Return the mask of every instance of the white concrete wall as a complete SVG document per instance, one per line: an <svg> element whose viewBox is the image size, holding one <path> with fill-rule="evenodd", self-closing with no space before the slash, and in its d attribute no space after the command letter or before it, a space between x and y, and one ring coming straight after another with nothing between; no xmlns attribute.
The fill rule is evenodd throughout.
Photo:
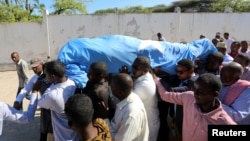
<svg viewBox="0 0 250 141"><path fill-rule="evenodd" d="M69 39L79 37L94 37L113 34L119 34L133 36L142 39L149 39L156 40L156 36L157 32L161 32L168 42L178 42L185 41L189 42L198 39L200 34L204 34L208 38L212 39L215 35L216 32L229 32L232 38L236 40L250 40L250 32L249 28L250 22L250 13L159 13L157 14L118 14L96 15L73 15L69 16L57 15L51 15L45 16L43 23L14 23L12 24L0 23L0 71L13 69L13 64L10 56L11 52L15 51L19 52L23 59L28 61L35 56L40 56L46 59L48 55L52 59L56 59L59 50ZM11 67L6 67L6 64L12 64Z"/></svg>

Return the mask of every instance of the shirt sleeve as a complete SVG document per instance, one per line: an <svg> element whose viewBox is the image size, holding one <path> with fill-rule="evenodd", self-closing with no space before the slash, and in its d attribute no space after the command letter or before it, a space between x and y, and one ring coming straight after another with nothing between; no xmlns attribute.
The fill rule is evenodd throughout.
<svg viewBox="0 0 250 141"><path fill-rule="evenodd" d="M160 79L155 79L155 81L157 88L159 94L162 100L168 102L177 104L182 105L183 105L183 99L184 95L182 93L174 92L170 92L166 91L162 84L161 85Z"/></svg>
<svg viewBox="0 0 250 141"><path fill-rule="evenodd" d="M50 99L50 95L46 90L45 92L39 100L38 103L39 106L46 109L52 109L53 101L51 97Z"/></svg>
<svg viewBox="0 0 250 141"><path fill-rule="evenodd" d="M222 104L223 108L230 116L234 121L239 122L245 118L250 115L250 88L249 88L242 92L242 93L234 102L232 105L228 105Z"/></svg>
<svg viewBox="0 0 250 141"><path fill-rule="evenodd" d="M6 120L7 120L19 123L27 123L34 119L34 117L37 105L37 94L32 94L31 97L30 104L29 102L28 110L25 112L17 110L9 105L4 103L1 103L2 111L0 112L3 112L3 118L1 119Z"/></svg>
<svg viewBox="0 0 250 141"><path fill-rule="evenodd" d="M24 98L26 94L31 92L33 86L37 80L39 76L35 74L28 82L26 86L25 84L25 86L20 92L16 98L15 102L16 101L20 103Z"/></svg>

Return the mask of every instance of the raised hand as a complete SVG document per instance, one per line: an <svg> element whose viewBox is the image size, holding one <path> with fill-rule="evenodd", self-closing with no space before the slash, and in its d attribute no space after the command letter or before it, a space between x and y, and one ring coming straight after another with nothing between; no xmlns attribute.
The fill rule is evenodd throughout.
<svg viewBox="0 0 250 141"><path fill-rule="evenodd" d="M22 105L17 101L15 101L13 105L14 108L18 110L21 110Z"/></svg>
<svg viewBox="0 0 250 141"><path fill-rule="evenodd" d="M122 66L121 67L119 70L120 73L125 73L130 74L129 69L128 71L128 66L124 65Z"/></svg>

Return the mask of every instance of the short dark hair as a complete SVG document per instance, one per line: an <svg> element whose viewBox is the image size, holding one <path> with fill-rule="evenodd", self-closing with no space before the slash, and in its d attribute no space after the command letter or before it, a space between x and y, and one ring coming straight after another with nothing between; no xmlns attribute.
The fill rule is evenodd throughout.
<svg viewBox="0 0 250 141"><path fill-rule="evenodd" d="M240 45L242 44L238 41L233 41L232 44L234 44L238 47L242 46Z"/></svg>
<svg viewBox="0 0 250 141"><path fill-rule="evenodd" d="M64 77L65 75L65 73L66 69L65 71L65 66L61 61L57 60L53 60L53 61L46 62L44 65L44 71L49 72L47 73L52 74L60 78Z"/></svg>
<svg viewBox="0 0 250 141"><path fill-rule="evenodd" d="M96 73L101 75L106 76L108 72L108 68L106 63L101 61L97 62L93 62L90 66L91 69Z"/></svg>
<svg viewBox="0 0 250 141"><path fill-rule="evenodd" d="M205 38L205 35L201 34L199 37L200 39Z"/></svg>
<svg viewBox="0 0 250 141"><path fill-rule="evenodd" d="M239 43L243 44L241 43L247 43L247 44L249 43L245 40L243 40Z"/></svg>
<svg viewBox="0 0 250 141"><path fill-rule="evenodd" d="M117 74L112 78L112 82L110 83L115 84L116 88L117 87L122 91L127 94L131 93L133 86L133 81L130 75L129 75L125 73L119 73Z"/></svg>
<svg viewBox="0 0 250 141"><path fill-rule="evenodd" d="M217 52L210 53L207 58L213 58L219 62L222 63L224 59L224 55L220 52L217 51Z"/></svg>
<svg viewBox="0 0 250 141"><path fill-rule="evenodd" d="M194 62L189 59L183 59L181 60L176 64L182 66L189 70L194 69L195 65L194 66Z"/></svg>
<svg viewBox="0 0 250 141"><path fill-rule="evenodd" d="M11 58L15 53L18 57L19 55L19 53L17 52L12 52L11 54Z"/></svg>
<svg viewBox="0 0 250 141"><path fill-rule="evenodd" d="M241 59L244 60L246 65L249 65L250 63L250 57L248 55L240 53L241 54L239 54L235 57L236 59L236 57Z"/></svg>
<svg viewBox="0 0 250 141"><path fill-rule="evenodd" d="M150 61L148 57L146 56L138 56L134 61L135 63L136 61L138 65L139 63L139 67L140 66L144 69L142 70L146 70L149 71L151 67L150 65Z"/></svg>
<svg viewBox="0 0 250 141"><path fill-rule="evenodd" d="M161 37L163 35L161 33L157 33L157 36Z"/></svg>
<svg viewBox="0 0 250 141"><path fill-rule="evenodd" d="M232 74L232 77L236 75L236 76L240 77L242 74L244 70L243 69L242 65L236 62L229 62L231 63L224 64L221 70L221 73L223 73L223 71L229 71L233 73L235 74Z"/></svg>
<svg viewBox="0 0 250 141"><path fill-rule="evenodd" d="M71 120L71 122L76 124L80 126L78 127L85 127L90 123L92 122L93 118L94 110L92 101L90 97L84 94L74 94L73 96L69 97L65 104L65 110L64 108L65 113L70 120Z"/></svg>
<svg viewBox="0 0 250 141"><path fill-rule="evenodd" d="M207 86L209 90L214 91L220 91L220 90L222 86L221 80L215 75L211 73L205 73L201 75L195 80L195 84L196 83L200 85L205 85Z"/></svg>

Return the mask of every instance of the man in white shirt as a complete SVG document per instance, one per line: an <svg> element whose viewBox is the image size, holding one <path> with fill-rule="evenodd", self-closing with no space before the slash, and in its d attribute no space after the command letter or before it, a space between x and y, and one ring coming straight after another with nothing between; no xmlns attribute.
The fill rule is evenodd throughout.
<svg viewBox="0 0 250 141"><path fill-rule="evenodd" d="M143 103L146 110L149 128L149 141L156 141L158 136L158 133L160 125L159 113L158 104L158 98L156 92L156 86L153 78L150 72L150 61L148 57L144 56L138 56L134 61L132 65L132 69L133 75L135 79L134 81L133 92L138 95L141 99Z"/></svg>
<svg viewBox="0 0 250 141"><path fill-rule="evenodd" d="M225 42L227 46L226 45L227 49L227 53L230 53L231 51L231 45L234 40L229 37L229 33L227 32L225 32L224 35L224 42Z"/></svg>
<svg viewBox="0 0 250 141"><path fill-rule="evenodd" d="M140 98L136 94L132 92L133 85L133 81L132 79L128 74L124 73L118 73L112 78L111 85L112 94L118 98L121 101L117 103L116 108L115 114L111 121L107 120L106 120L110 126L110 130L112 134L113 141L150 141L148 140L149 134L149 130L147 118L146 111L142 102Z"/></svg>
<svg viewBox="0 0 250 141"><path fill-rule="evenodd" d="M1 139L3 123L4 120L12 121L18 123L27 123L33 120L34 118L35 113L37 105L38 100L37 99L37 94L32 94L31 97L30 104L29 102L28 110L26 112L20 111L16 109L5 103L1 102L0 103L0 141Z"/></svg>
<svg viewBox="0 0 250 141"><path fill-rule="evenodd" d="M41 98L39 99L38 104L41 108L50 109L51 111L51 117L55 141L75 141L79 140L79 137L76 132L71 129L68 124L68 120L65 114L64 109L65 103L69 97L73 95L75 91L76 87L75 83L71 80L65 76L65 66L62 62L55 60L57 61L51 61L44 64L44 72L46 76L47 79L52 83L49 88L45 91ZM40 86L39 85L35 85L32 90L32 93L38 93L39 91Z"/></svg>

